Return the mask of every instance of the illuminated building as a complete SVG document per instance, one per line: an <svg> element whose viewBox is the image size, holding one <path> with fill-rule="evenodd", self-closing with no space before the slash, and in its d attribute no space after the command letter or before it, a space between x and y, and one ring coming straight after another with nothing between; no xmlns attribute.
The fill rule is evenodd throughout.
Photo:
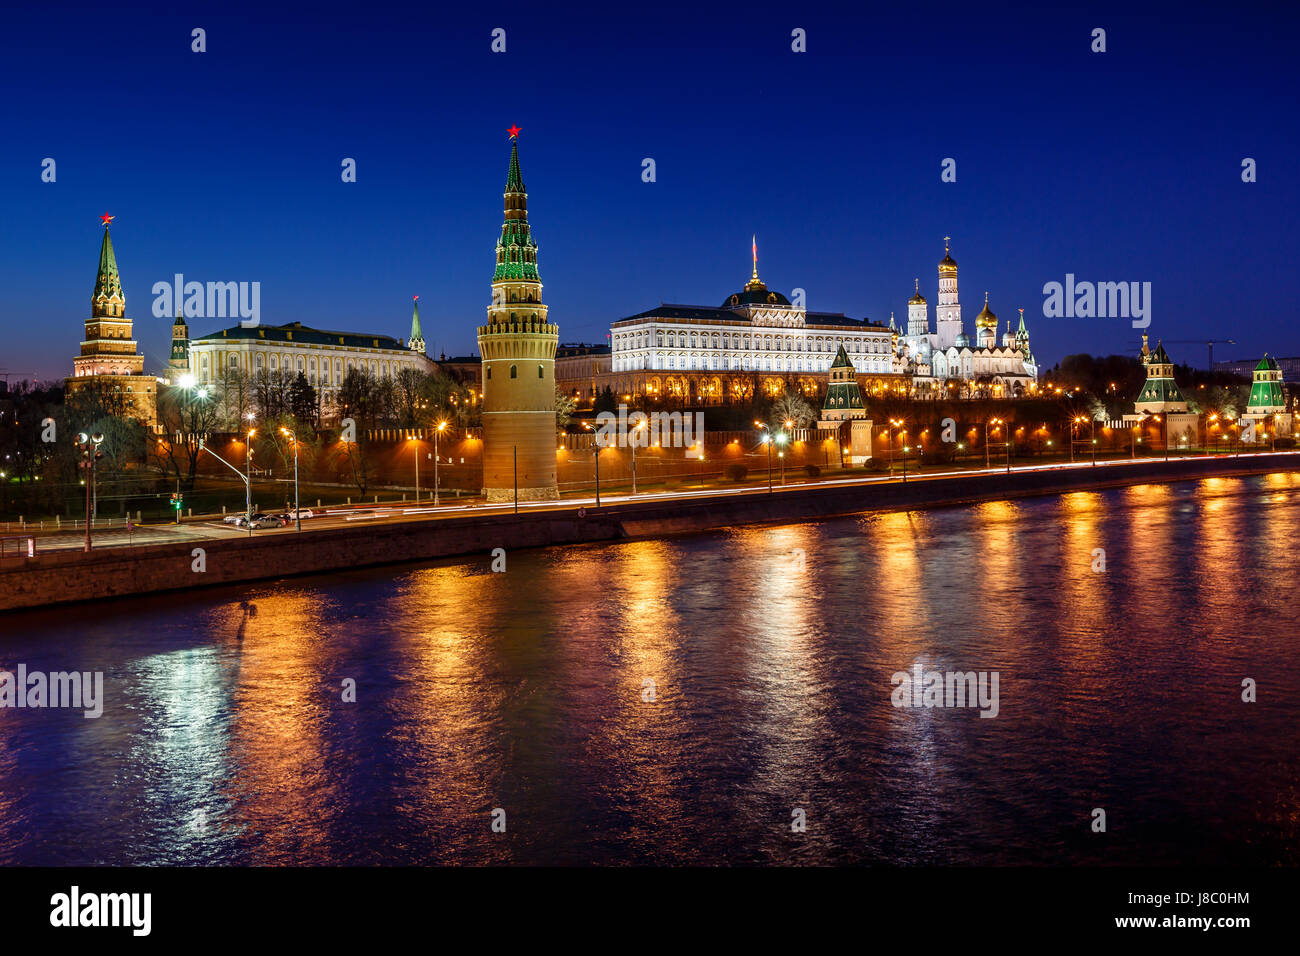
<svg viewBox="0 0 1300 956"><path fill-rule="evenodd" d="M100 389L106 401L121 401L128 415L151 427L156 421L156 379L143 373L144 357L138 353L131 319L125 316L125 299L109 229L113 217L106 214L101 217L104 228L98 267L92 296L91 317L84 321L85 336L78 356L74 358L74 375L64 381L66 392L71 397L81 390L93 387Z"/></svg>
<svg viewBox="0 0 1300 956"><path fill-rule="evenodd" d="M558 342L558 327L548 322L537 263L537 246L532 238L527 217L527 195L519 164L516 128L512 127L510 164L504 196L504 222L496 250L496 262L487 324L478 328L478 341L482 364L483 475L485 495L489 501L524 500L558 499L555 449L556 421L555 359Z"/></svg>

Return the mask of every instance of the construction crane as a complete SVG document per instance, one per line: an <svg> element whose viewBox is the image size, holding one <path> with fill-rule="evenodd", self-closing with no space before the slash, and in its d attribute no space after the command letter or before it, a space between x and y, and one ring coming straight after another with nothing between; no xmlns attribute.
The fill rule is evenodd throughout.
<svg viewBox="0 0 1300 956"><path fill-rule="evenodd" d="M1213 346L1216 344L1227 344L1236 345L1235 340L1227 339L1219 340L1191 339L1189 340L1162 340L1166 345L1186 344L1203 345L1207 347L1207 356L1209 364L1208 370L1213 372ZM1141 342L1135 341L1134 349L1140 348Z"/></svg>
<svg viewBox="0 0 1300 956"><path fill-rule="evenodd" d="M1169 344L1190 344L1205 345L1207 348L1208 370L1212 372L1214 368L1213 359L1213 346L1216 344L1227 344L1236 345L1235 340L1228 339L1222 340L1207 340L1200 339L1196 340L1169 340Z"/></svg>

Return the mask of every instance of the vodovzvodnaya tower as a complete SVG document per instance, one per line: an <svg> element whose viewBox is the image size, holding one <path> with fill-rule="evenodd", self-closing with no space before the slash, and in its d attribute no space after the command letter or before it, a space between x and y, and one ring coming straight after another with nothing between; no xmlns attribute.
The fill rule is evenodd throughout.
<svg viewBox="0 0 1300 956"><path fill-rule="evenodd" d="M517 489L520 501L558 499L556 472L555 363L559 327L548 322L537 265L537 247L530 234L526 205L527 196L520 170L517 146L518 127L512 127L510 166L504 196L504 222L496 250L496 262L487 324L477 329L483 369L483 460L484 494L489 502L512 501Z"/></svg>

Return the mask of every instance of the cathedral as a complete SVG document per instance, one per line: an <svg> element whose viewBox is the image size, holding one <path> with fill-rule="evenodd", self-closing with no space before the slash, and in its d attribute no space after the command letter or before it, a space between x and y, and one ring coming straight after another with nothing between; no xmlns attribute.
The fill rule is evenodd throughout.
<svg viewBox="0 0 1300 956"><path fill-rule="evenodd" d="M930 331L928 304L916 281L914 294L908 301L907 333L899 337L899 355L904 362L917 394L942 394L947 384L959 385L969 392L979 392L991 397L1017 397L1031 391L1037 380L1037 365L1029 346L1029 337L1021 308L1018 327L1013 333L1009 319L999 342L997 315L990 309L987 292L983 308L976 317L974 340L965 332L958 292L958 269L945 237L945 254L938 264L939 289L935 315L935 332Z"/></svg>

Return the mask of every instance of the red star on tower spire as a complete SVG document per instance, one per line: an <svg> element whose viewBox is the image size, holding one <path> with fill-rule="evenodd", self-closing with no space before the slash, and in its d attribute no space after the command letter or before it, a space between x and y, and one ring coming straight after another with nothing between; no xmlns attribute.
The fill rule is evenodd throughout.
<svg viewBox="0 0 1300 956"><path fill-rule="evenodd" d="M105 213L100 216L103 224L107 227L115 217Z"/></svg>
<svg viewBox="0 0 1300 956"><path fill-rule="evenodd" d="M517 125L513 125L507 130L510 135L512 139L517 138L521 130Z"/></svg>

